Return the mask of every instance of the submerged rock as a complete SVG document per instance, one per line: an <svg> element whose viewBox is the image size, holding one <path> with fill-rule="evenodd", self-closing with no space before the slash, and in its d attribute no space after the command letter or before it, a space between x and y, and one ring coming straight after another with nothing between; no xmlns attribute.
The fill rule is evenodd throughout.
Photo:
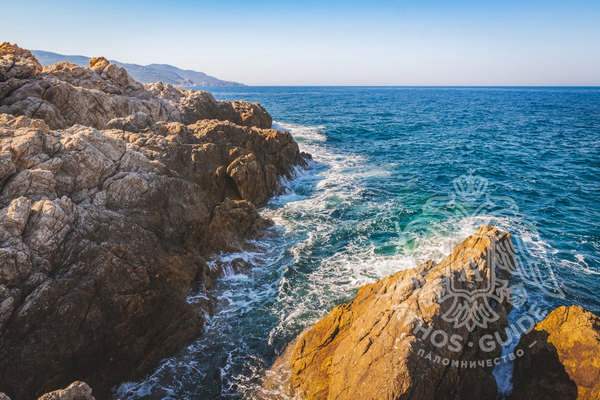
<svg viewBox="0 0 600 400"><path fill-rule="evenodd" d="M491 361L500 355L500 346L484 349L480 340L506 327L507 300L503 294L514 264L513 251L509 234L488 226L482 226L479 230L456 247L450 255L439 263L428 262L410 270L402 271L361 288L350 303L339 305L313 326L305 330L281 355L267 374L260 397L268 399L293 397L303 399L432 399L496 399L496 385L492 373L493 365ZM464 291L474 293L485 288L491 281L499 285L494 287L497 301L482 299L463 302L454 294ZM487 306L485 320L469 319ZM460 366L464 363L476 362L476 368Z"/></svg>
<svg viewBox="0 0 600 400"><path fill-rule="evenodd" d="M76 381L64 389L53 391L45 394L39 397L38 400L95 400L95 398L92 394L92 389L84 382Z"/></svg>
<svg viewBox="0 0 600 400"><path fill-rule="evenodd" d="M90 383L100 398L106 398L113 384L140 376L202 331L202 314L185 301L193 287L210 287L213 276L204 259L215 251L237 249L267 224L255 209L280 190L279 177L290 177L295 166L304 164L304 158L289 133L215 120L193 120L193 126L182 123L193 115L219 118L225 114L214 115L186 103L191 98L211 112L227 105L239 110L233 103L216 102L211 96L162 87L177 100L156 96L103 59L92 59L92 70L67 64L50 66L42 72L29 52L2 43L0 50L0 137L0 388L15 400L28 399L81 378ZM257 118L265 110L258 106L246 105L256 113L254 118L235 113L237 122L270 126L270 117ZM252 173L233 172L240 156L254 157Z"/></svg>
<svg viewBox="0 0 600 400"><path fill-rule="evenodd" d="M57 390L42 395L36 400L95 400L95 398L92 394L92 389L84 382L79 381L75 381L66 388ZM4 393L0 393L0 400L12 400Z"/></svg>
<svg viewBox="0 0 600 400"><path fill-rule="evenodd" d="M515 361L513 376L514 387L510 400L532 399L547 400L595 400L600 399L600 318L578 306L561 306L553 311L530 332L521 339L519 347L525 350L525 355Z"/></svg>

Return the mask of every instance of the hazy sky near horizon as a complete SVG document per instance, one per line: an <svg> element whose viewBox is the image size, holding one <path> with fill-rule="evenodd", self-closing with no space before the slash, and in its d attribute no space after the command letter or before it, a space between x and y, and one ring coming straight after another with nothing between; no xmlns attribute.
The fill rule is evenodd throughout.
<svg viewBox="0 0 600 400"><path fill-rule="evenodd" d="M249 84L278 85L292 84L413 85L482 85L535 84L600 85L600 0L545 1L507 0L490 2L465 0L329 1L304 0L300 1L183 1L159 2L124 0L52 1L0 0L3 17L0 26L0 41L14 42L26 48L92 56L102 55L116 60L141 64L166 63Z"/></svg>

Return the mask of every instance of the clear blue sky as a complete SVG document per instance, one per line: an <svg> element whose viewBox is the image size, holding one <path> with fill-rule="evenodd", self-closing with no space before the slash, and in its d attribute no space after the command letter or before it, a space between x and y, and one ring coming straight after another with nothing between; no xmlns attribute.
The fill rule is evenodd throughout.
<svg viewBox="0 0 600 400"><path fill-rule="evenodd" d="M12 1L2 0L1 11L0 40L15 42L25 48L49 50L69 54L102 55L125 62L146 63L168 63L209 73L221 78L252 84L451 84L600 84L600 0L529 1L525 0L479 1L449 0L348 1L303 0L297 1L146 1Z"/></svg>

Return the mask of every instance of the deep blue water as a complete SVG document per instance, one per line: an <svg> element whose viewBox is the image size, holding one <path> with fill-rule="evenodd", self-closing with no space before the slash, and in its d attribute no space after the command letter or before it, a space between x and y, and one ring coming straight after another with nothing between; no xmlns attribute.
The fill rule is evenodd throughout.
<svg viewBox="0 0 600 400"><path fill-rule="evenodd" d="M273 200L264 212L278 223L269 237L256 243L256 251L218 257L214 262L227 263L241 257L257 265L250 273L231 273L219 283L213 294L218 299L217 314L212 317L204 335L182 353L168 360L146 381L121 387L120 396L130 398L252 398L259 378L272 359L296 334L340 302L351 298L357 286L429 258L439 259L481 223L493 223L513 232L521 265L530 275L519 280L524 304L536 304L546 309L562 304L578 304L600 313L600 88L448 88L244 87L211 89L218 99L242 99L261 102L269 111L280 128L290 129L304 150L314 154L313 167L288 184L290 192ZM461 207L448 207L453 198Z"/></svg>

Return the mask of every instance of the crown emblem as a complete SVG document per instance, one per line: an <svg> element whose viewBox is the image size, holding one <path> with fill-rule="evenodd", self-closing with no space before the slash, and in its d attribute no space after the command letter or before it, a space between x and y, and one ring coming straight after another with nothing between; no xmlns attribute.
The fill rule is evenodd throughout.
<svg viewBox="0 0 600 400"><path fill-rule="evenodd" d="M480 176L475 176L471 174L461 176L453 180L453 185L455 193L462 199L467 200L475 200L479 198L484 195L487 191L488 183L487 179Z"/></svg>

